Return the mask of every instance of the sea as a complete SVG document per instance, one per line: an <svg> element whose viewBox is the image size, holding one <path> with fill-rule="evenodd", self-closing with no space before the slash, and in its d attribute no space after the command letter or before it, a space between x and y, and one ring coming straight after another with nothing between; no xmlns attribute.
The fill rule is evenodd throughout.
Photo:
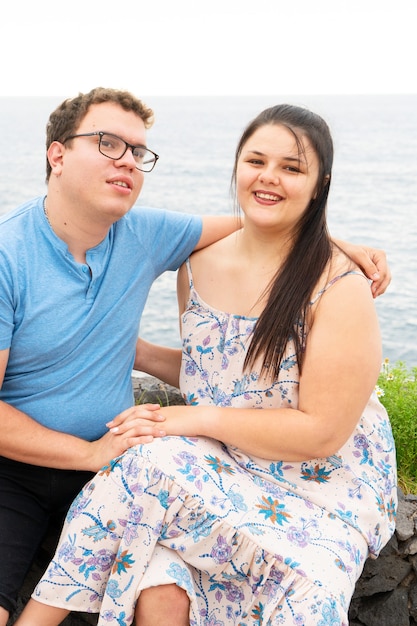
<svg viewBox="0 0 417 626"><path fill-rule="evenodd" d="M384 357L392 362L403 361L410 367L417 366L417 95L282 95L270 96L208 97L143 97L144 102L155 111L155 123L148 133L148 146L161 156L153 172L145 174L145 183L138 204L204 215L233 214L230 186L235 147L245 125L264 108L283 102L307 106L324 117L331 128L335 146L335 158L328 210L328 220L331 234L336 237L381 248L386 252L393 279L386 293L375 301L380 322ZM45 128L50 112L65 98L61 97L0 97L0 214L6 213L30 198L45 193ZM143 317L140 332L146 340L175 347L179 345L179 331L175 288L175 273L169 271L154 282ZM154 240L155 251L159 244Z"/></svg>

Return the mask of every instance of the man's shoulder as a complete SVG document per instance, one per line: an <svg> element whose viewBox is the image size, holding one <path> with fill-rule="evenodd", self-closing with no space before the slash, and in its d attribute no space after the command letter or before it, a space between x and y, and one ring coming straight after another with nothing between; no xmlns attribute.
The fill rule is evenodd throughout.
<svg viewBox="0 0 417 626"><path fill-rule="evenodd" d="M162 220L183 220L194 221L195 219L199 220L202 219L193 214L171 210L161 207L153 207L146 205L134 205L130 211L126 214L125 218L140 219L146 219L159 221Z"/></svg>
<svg viewBox="0 0 417 626"><path fill-rule="evenodd" d="M24 221L26 217L30 217L33 210L42 200L41 198L34 198L26 202L0 216L0 228L4 228L8 226L14 226L17 222L17 220Z"/></svg>
<svg viewBox="0 0 417 626"><path fill-rule="evenodd" d="M154 207L135 205L131 209L122 219L122 221L133 222L158 221L164 219L165 211Z"/></svg>
<svg viewBox="0 0 417 626"><path fill-rule="evenodd" d="M120 221L132 227L138 232L145 234L153 229L160 232L174 230L183 231L184 228L191 228L192 230L201 227L202 220L200 216L165 209L139 205L135 205Z"/></svg>

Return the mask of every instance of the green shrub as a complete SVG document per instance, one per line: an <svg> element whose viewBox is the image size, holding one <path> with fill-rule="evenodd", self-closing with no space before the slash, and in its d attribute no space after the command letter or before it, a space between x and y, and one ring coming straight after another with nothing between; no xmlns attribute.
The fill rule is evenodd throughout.
<svg viewBox="0 0 417 626"><path fill-rule="evenodd" d="M376 390L380 400L387 410L391 423L396 446L398 471L398 479L399 485L405 493L417 494L417 367L407 368L403 362L399 361L391 366L388 359L385 359L378 381Z"/></svg>

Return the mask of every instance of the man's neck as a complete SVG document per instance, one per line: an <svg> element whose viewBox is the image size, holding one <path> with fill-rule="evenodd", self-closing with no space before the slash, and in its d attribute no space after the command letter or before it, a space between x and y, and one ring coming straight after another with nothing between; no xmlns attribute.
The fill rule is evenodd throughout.
<svg viewBox="0 0 417 626"><path fill-rule="evenodd" d="M85 218L79 218L76 211L73 212L55 203L47 196L44 202L44 209L45 215L51 227L59 238L66 243L69 251L77 262L86 264L86 254L88 250L95 247L105 239L112 224L100 223L93 223L89 220Z"/></svg>

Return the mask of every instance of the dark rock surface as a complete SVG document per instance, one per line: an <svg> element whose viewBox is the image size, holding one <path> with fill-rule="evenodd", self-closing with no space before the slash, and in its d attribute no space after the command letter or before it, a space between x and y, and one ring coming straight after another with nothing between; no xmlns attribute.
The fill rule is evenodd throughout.
<svg viewBox="0 0 417 626"><path fill-rule="evenodd" d="M395 534L376 560L368 559L361 576L357 583L349 611L349 626L417 626L417 495L403 495L400 491L396 530ZM133 378L136 400L141 403L183 404L183 400L177 389L171 388L151 377ZM27 577L19 598L18 614L27 601L37 581L43 572L48 562L53 539L49 538L47 542L40 552ZM80 613L70 615L62 624L66 626L87 626L96 625L98 616ZM10 626L15 622L13 617L7 625Z"/></svg>
<svg viewBox="0 0 417 626"><path fill-rule="evenodd" d="M349 618L349 626L417 626L417 498L413 495L405 496L399 491L399 506L397 516L397 528L395 534L376 560L368 559L361 576L357 583L350 607Z"/></svg>

